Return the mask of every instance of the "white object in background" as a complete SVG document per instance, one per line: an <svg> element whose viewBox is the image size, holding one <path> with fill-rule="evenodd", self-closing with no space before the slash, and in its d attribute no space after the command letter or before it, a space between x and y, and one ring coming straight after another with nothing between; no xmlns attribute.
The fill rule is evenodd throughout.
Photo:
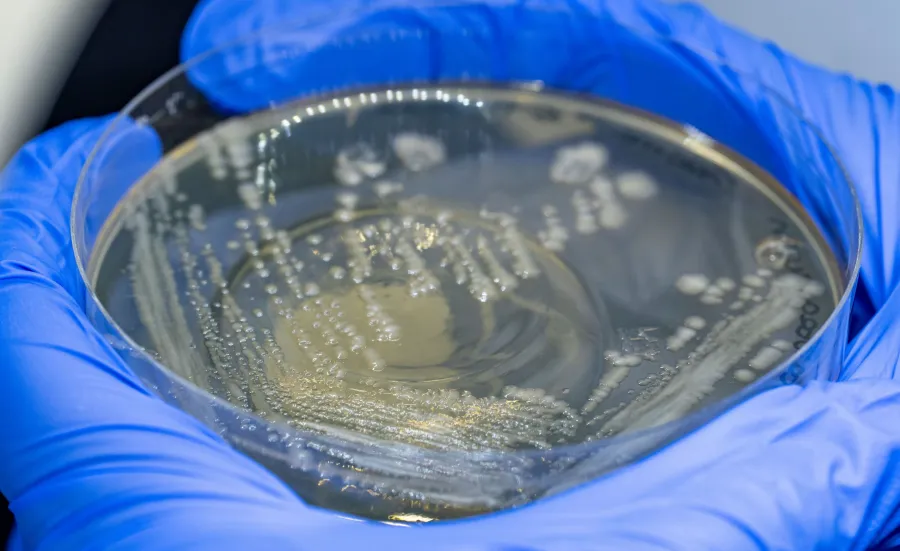
<svg viewBox="0 0 900 551"><path fill-rule="evenodd" d="M857 77L878 83L886 83L900 89L900 36L897 32L897 25L900 20L900 1L894 0L695 0L723 20L765 39L771 40L784 49L808 61L838 72L848 72Z"/></svg>
<svg viewBox="0 0 900 551"><path fill-rule="evenodd" d="M19 146L39 130L86 41L109 0L0 0L0 108L0 165L4 164Z"/></svg>

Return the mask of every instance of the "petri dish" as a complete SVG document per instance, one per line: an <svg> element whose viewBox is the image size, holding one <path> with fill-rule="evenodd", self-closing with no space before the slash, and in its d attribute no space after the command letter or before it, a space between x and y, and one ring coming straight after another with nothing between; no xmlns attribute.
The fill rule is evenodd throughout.
<svg viewBox="0 0 900 551"><path fill-rule="evenodd" d="M308 504L384 521L422 522L478 515L521 505L586 482L653 452L753 394L777 385L838 377L860 251L859 209L847 177L820 134L775 93L747 80L772 107L769 120L751 120L715 91L689 78L672 81L649 61L639 64L613 56L615 75L586 91L562 82L520 80L481 68L473 52L459 54L466 78L396 75L388 68L374 82L363 69L367 52L353 30L309 50L268 60L228 64L264 38L256 36L202 56L164 77L131 103L98 145L82 176L73 208L73 244L88 288L87 313L145 383L167 401L198 418L282 479ZM350 50L356 63L334 85L309 62ZM366 34L368 41L427 52L436 39L473 41L476 37L428 37L425 30L410 46L391 34ZM662 84L672 95L703 92L691 111L655 99ZM264 32L265 41L296 39L290 25ZM291 74L291 85L256 85L271 74Z"/></svg>

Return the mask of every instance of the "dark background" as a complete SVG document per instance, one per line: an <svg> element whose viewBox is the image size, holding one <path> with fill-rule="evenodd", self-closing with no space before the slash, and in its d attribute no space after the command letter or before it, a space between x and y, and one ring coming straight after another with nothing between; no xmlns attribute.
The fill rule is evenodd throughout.
<svg viewBox="0 0 900 551"><path fill-rule="evenodd" d="M71 73L46 123L46 129L76 118L105 115L119 110L145 87L179 62L180 36L198 0L112 0L87 43Z"/></svg>
<svg viewBox="0 0 900 551"><path fill-rule="evenodd" d="M180 36L198 0L112 0L90 37L69 76L45 124L45 130L76 118L105 115L120 110L132 98L163 73L178 64ZM12 525L12 516L8 511L6 502L0 495L0 541L6 541Z"/></svg>

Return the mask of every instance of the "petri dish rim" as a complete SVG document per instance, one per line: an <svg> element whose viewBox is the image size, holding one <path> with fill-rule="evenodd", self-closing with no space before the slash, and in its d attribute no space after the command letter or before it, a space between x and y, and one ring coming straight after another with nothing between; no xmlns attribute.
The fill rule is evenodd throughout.
<svg viewBox="0 0 900 551"><path fill-rule="evenodd" d="M708 137L692 127L680 124L651 112L605 98L522 82L502 83L494 81L460 81L446 80L438 84L425 82L398 83L392 86L393 92L419 89L429 91L437 89L453 93L475 89L481 98L492 100L488 96L495 93L501 100L503 95L519 91L524 94L552 92L555 101L562 103L572 102L591 106L593 114L616 125L634 130L641 130L672 143L678 143L696 155L712 162L727 165L729 169L746 174L745 181L784 210L817 248L828 249L819 232L808 232L807 228L816 227L799 200L795 197L773 176L737 151ZM333 99L343 93L349 94L344 100L349 102L349 95L382 95L383 86L353 87L338 93L310 95L278 106L278 110L301 110ZM152 184L145 175L128 190L109 215L98 235L112 239L120 228L121 220L116 214L125 198ZM192 138L168 151L167 157L187 157L198 146ZM836 275L841 276L840 286L849 286L840 267L833 262L829 267L829 277ZM104 256L109 242L96 242L91 256ZM339 112L359 107L354 103L341 102L339 106L329 108L329 112ZM86 281L91 281L91 289L95 283L89 264L85 269ZM823 251L818 249L819 257L834 261ZM251 113L256 117L265 116L266 110ZM834 294L836 308L843 294ZM109 227L109 223L118 220L117 227ZM282 116L275 116L272 121L281 120ZM147 174L154 172L152 167Z"/></svg>
<svg viewBox="0 0 900 551"><path fill-rule="evenodd" d="M863 220L861 206L853 181L837 153L818 127L807 119L784 95L761 82L754 76L734 67L714 53L654 31L650 32L617 22L620 26L637 35L668 43L674 47L686 48L710 62L752 82L805 126L822 145L843 176L853 203L855 235L843 235L851 249L848 268L835 270L844 276L842 292L828 318L806 343L763 376L718 403L700 409L668 423L615 436L608 439L568 444L545 450L462 452L438 452L408 444L399 444L402 448L415 449L425 457L431 454L492 457L512 456L524 458L569 453L574 455L599 451L608 446L653 434L678 433L641 455L637 459L667 446L754 394L771 387L772 381L816 345L844 312L853 296L861 268L863 241ZM132 114L150 97L178 77L186 75L190 69L238 45L251 43L273 30L284 29L285 23L271 28L253 33L198 55L168 71L131 100L112 121L88 156L75 188L70 218L70 235L79 276L85 286L86 300L118 334L116 339L150 366L189 391L233 413L252 418L261 426L273 426L298 439L314 441L323 437L310 431L305 431L243 411L229 402L206 391L164 366L134 342L107 311L96 294L88 269L89 258L97 252L82 250L83 220L79 219L80 204L96 158L116 126L130 119ZM696 129L651 112L595 95L549 88L539 81L489 81L475 79L390 82L383 83L407 86L460 86L534 91L541 89L606 108L638 114L683 140L690 139ZM762 192L775 191L778 199L791 207L791 215L800 215L807 224L806 208L769 173L736 151L713 139L703 145L765 184L756 188ZM272 108L313 101L322 97L333 97L344 91L360 92L365 86L350 86L317 94L310 94L253 111L260 115ZM822 247L822 236L818 230L814 235L816 244ZM116 206L103 224L111 219L120 205ZM687 430L678 432L679 425Z"/></svg>

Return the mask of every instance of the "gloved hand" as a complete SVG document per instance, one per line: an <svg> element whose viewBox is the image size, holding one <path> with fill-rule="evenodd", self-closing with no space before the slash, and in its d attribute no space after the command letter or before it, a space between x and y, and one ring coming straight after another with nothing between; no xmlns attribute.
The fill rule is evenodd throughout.
<svg viewBox="0 0 900 551"><path fill-rule="evenodd" d="M899 273L894 254L900 227L892 213L898 205L900 127L892 93L814 68L724 26L701 9L640 0L491 1L488 5L441 8L429 1L345 0L336 6L324 1L210 0L202 2L183 40L186 58L267 23L297 19L297 42L309 43L373 8L401 6L361 26L457 35L471 28L490 52L533 44L535 64L508 68L509 78L561 81L560 67L581 67L571 86L590 89L594 58L576 58L598 39L611 49L638 46L658 53L677 72L701 71L752 116L766 112L765 99L742 87L696 51L711 51L789 97L826 134L857 183L865 217L866 245L859 305L861 331L854 337L842 382L782 387L759 395L654 456L576 490L513 512L456 523L405 529L349 520L304 506L280 482L183 413L170 408L145 390L88 322L82 310L84 292L70 251L68 221L73 188L86 156L104 126L105 120L77 121L41 136L23 148L0 177L0 403L4 421L0 427L0 489L9 499L18 523L13 549L355 549L364 544L377 549L490 550L714 550L891 548L895 544L900 496L900 385L893 381L900 345L900 294L894 292ZM243 88L212 96L225 108L245 109L280 85L287 94L299 91L290 74L274 73L247 79ZM394 49L391 67L372 62L372 82L379 81L379 71L402 69L410 78L453 70L452 64L432 68L433 59L408 59ZM540 17L544 34L516 37L525 19ZM539 49L561 35L572 48L564 52ZM320 74L339 85L342 74L333 66ZM370 45L373 59L384 53L377 39ZM200 87L215 80L194 74ZM265 58L267 51L247 52Z"/></svg>

